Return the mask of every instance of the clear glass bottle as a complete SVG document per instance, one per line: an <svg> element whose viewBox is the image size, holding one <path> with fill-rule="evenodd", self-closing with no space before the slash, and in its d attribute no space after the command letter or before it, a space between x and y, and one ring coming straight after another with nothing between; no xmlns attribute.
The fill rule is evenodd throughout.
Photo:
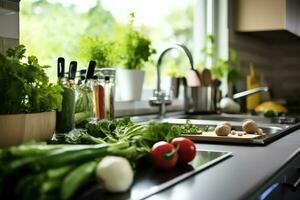
<svg viewBox="0 0 300 200"><path fill-rule="evenodd" d="M114 108L115 86L115 76L116 72L115 69L108 68L104 68L96 71L92 84L90 84L92 88L93 92L93 96L94 114L97 120L108 119L114 119Z"/></svg>
<svg viewBox="0 0 300 200"><path fill-rule="evenodd" d="M104 94L104 103L103 107L104 111L104 118L107 119L114 119L115 110L114 109L115 90L115 84L116 70L111 68L103 68L99 70L102 77L101 85L103 86Z"/></svg>

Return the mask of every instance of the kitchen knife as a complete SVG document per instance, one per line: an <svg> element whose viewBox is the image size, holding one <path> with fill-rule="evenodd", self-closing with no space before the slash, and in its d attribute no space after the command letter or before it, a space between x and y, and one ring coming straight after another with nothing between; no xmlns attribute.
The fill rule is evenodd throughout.
<svg viewBox="0 0 300 200"><path fill-rule="evenodd" d="M65 59L63 57L59 57L57 61L57 74L58 80L60 83L63 77L64 79L65 67Z"/></svg>
<svg viewBox="0 0 300 200"><path fill-rule="evenodd" d="M92 79L93 78L96 65L96 62L94 61L90 61L89 64L86 75L85 82L86 83L88 79Z"/></svg>
<svg viewBox="0 0 300 200"><path fill-rule="evenodd" d="M73 80L74 82L75 78L77 69L77 62L75 61L71 61L70 63L68 75L68 80Z"/></svg>
<svg viewBox="0 0 300 200"><path fill-rule="evenodd" d="M81 85L85 79L86 75L86 71L88 71L86 69L82 69L78 72L80 73L79 78L77 85Z"/></svg>

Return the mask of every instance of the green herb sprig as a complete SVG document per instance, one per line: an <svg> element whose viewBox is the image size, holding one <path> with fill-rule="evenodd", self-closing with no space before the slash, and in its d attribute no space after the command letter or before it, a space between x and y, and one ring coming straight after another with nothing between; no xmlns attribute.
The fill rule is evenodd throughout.
<svg viewBox="0 0 300 200"><path fill-rule="evenodd" d="M0 94L3 96L0 99L0 108L1 106L0 114L32 113L48 111L56 109L60 110L61 106L62 98L61 94L62 90L61 86L50 83L45 71L48 66L43 66L38 63L38 59L34 56L29 56L26 63L19 61L25 57L26 49L24 45L20 45L13 49L8 49L5 55L0 54Z"/></svg>
<svg viewBox="0 0 300 200"><path fill-rule="evenodd" d="M124 34L120 44L120 50L123 64L126 69L142 69L142 66L143 68L145 62L149 61L151 55L157 52L156 51L153 47L152 49L151 41L146 37L136 30L133 25L135 16L133 12L132 14L131 12L128 26L125 29L125 34Z"/></svg>

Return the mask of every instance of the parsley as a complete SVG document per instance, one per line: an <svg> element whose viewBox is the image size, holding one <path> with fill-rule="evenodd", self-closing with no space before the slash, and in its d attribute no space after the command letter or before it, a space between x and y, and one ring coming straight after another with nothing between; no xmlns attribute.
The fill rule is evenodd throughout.
<svg viewBox="0 0 300 200"><path fill-rule="evenodd" d="M26 63L19 61L26 56L24 56L26 49L24 45L20 45L13 49L8 49L5 55L0 54L0 92L1 96L0 101L0 114L30 113L41 112L57 109L61 109L62 96L61 95L62 90L61 86L49 83L49 80L44 70L48 66L42 66L38 63L38 59L34 56L29 56Z"/></svg>
<svg viewBox="0 0 300 200"><path fill-rule="evenodd" d="M193 124L192 124L190 120L186 120L186 124L179 126L180 130L181 133L184 134L200 134L202 132L200 128L197 126Z"/></svg>

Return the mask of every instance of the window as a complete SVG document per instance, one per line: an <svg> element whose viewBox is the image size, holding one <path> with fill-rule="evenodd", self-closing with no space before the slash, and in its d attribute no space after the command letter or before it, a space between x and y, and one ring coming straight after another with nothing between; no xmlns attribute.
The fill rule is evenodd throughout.
<svg viewBox="0 0 300 200"><path fill-rule="evenodd" d="M134 12L136 17L135 26L144 34L150 38L157 53L153 58L153 62L145 65L146 77L144 88L149 89L154 89L156 77L155 70L155 64L158 54L167 46L175 42L179 42L185 44L193 52L196 64L201 60L206 60L205 63L210 66L209 61L201 53L201 49L205 44L205 35L209 34L213 34L217 35L213 28L216 20L221 20L225 17L216 18L216 7L228 3L222 3L228 1L206 0L153 0L149 1L133 0L66 0L62 1L58 0L21 0L20 25L20 43L25 44L29 54L35 55L39 58L41 63L52 66L48 71L51 81L56 82L56 58L63 55L68 61L77 60L80 67L85 68L89 60L88 56L83 54L85 47L82 43L82 37L89 36L98 36L107 38L114 34L116 25L128 23L128 17L129 13ZM163 75L173 70L180 74L184 74L188 67L188 62L185 57L177 52L171 52L164 62L163 71ZM226 50L222 49L222 53L226 54ZM173 68L176 62L176 69Z"/></svg>

